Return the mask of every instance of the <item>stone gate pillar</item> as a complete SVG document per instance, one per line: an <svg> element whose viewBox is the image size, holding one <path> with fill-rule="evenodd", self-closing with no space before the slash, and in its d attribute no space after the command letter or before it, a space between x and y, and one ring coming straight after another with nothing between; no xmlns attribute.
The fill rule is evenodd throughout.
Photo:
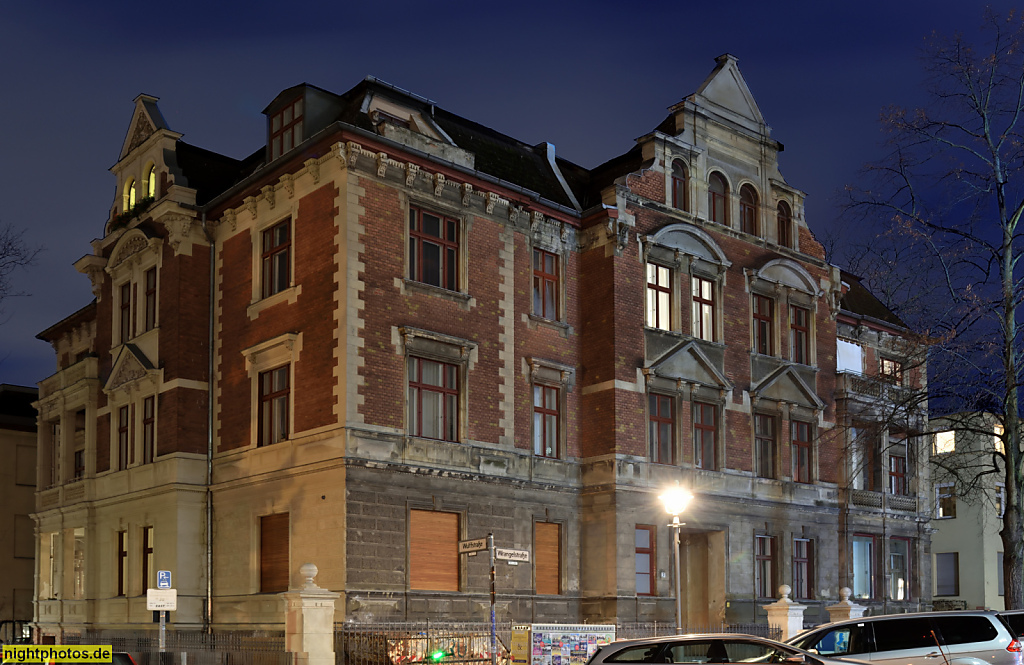
<svg viewBox="0 0 1024 665"><path fill-rule="evenodd" d="M780 641L784 641L803 630L803 616L806 606L794 603L789 597L791 590L790 585L781 585L778 590L781 598L776 602L761 607L767 611L769 624L774 628L781 630Z"/></svg>
<svg viewBox="0 0 1024 665"><path fill-rule="evenodd" d="M279 594L285 602L285 650L293 654L293 665L335 665L334 642L334 618L335 602L341 594L318 587L313 581L319 570L313 563L305 563L300 568L300 573L305 581L301 588L287 591Z"/></svg>
<svg viewBox="0 0 1024 665"><path fill-rule="evenodd" d="M840 591L841 600L834 605L829 606L825 609L829 612L830 622L842 621L843 620L863 617L867 607L856 604L849 600L852 590L848 587L842 587Z"/></svg>

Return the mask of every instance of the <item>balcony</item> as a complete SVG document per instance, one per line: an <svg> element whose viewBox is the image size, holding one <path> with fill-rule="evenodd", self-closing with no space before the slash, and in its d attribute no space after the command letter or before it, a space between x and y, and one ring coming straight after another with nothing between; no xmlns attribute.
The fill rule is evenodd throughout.
<svg viewBox="0 0 1024 665"><path fill-rule="evenodd" d="M918 512L918 501L916 496L905 496L865 490L851 490L851 502L854 506L878 510L885 510L914 513Z"/></svg>

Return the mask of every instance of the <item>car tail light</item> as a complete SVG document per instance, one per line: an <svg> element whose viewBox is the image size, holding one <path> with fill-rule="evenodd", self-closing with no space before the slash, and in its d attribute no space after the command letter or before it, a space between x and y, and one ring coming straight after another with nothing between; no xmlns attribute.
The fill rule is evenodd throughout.
<svg viewBox="0 0 1024 665"><path fill-rule="evenodd" d="M1017 639L1013 639L1006 648L1007 652L1022 653L1022 645Z"/></svg>

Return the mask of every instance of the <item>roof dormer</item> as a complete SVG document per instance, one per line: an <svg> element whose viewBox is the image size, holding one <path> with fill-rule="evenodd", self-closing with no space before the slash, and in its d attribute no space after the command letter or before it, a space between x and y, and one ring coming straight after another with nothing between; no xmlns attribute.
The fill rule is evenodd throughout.
<svg viewBox="0 0 1024 665"><path fill-rule="evenodd" d="M337 95L308 84L303 83L282 91L263 111L267 118L267 149L266 158L268 163L288 153L335 120L341 109L341 101Z"/></svg>

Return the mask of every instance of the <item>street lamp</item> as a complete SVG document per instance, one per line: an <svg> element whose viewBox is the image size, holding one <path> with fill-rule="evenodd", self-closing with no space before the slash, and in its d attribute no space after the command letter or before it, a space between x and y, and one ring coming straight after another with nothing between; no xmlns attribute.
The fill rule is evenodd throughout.
<svg viewBox="0 0 1024 665"><path fill-rule="evenodd" d="M676 634L682 634L682 591L680 551L681 546L680 531L682 524L679 519L679 515L683 512L693 498L693 494L677 486L659 496L660 500L664 503L666 511L674 518L669 526L674 532L675 583L676 607Z"/></svg>

